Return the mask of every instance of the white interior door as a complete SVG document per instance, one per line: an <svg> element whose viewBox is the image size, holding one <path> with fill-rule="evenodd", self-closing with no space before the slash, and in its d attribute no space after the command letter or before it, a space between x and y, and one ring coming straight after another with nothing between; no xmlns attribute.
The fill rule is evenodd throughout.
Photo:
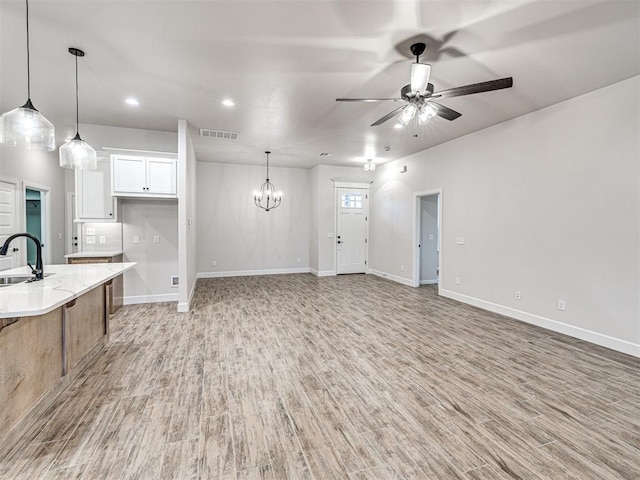
<svg viewBox="0 0 640 480"><path fill-rule="evenodd" d="M367 247L368 195L368 190L353 188L338 188L337 209L337 231L336 235L337 251L337 261L336 274L361 273L366 273Z"/></svg>
<svg viewBox="0 0 640 480"><path fill-rule="evenodd" d="M17 222L18 218L17 211L17 191L15 183L0 181L0 246L12 234L18 233L18 229ZM20 266L20 262L21 256L20 251L24 246L24 239L14 239L11 245L6 256L0 256L0 270L3 270Z"/></svg>

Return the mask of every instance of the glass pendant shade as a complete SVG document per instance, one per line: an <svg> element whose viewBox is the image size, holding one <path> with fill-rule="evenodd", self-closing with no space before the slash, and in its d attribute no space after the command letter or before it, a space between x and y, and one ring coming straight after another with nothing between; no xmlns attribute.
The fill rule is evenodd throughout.
<svg viewBox="0 0 640 480"><path fill-rule="evenodd" d="M79 134L76 134L76 136L61 146L59 150L60 166L65 168L87 170L95 170L97 167L97 155L95 150L90 145L80 138Z"/></svg>
<svg viewBox="0 0 640 480"><path fill-rule="evenodd" d="M398 119L399 123L405 126L414 118L417 110L417 106L411 103L406 107Z"/></svg>
<svg viewBox="0 0 640 480"><path fill-rule="evenodd" d="M26 9L27 83L27 100L24 105L5 113L0 116L0 143L5 145L18 147L30 150L40 150L51 151L55 150L55 128L33 105L30 97L31 93L30 86L30 59L29 36L29 7L28 0L25 0Z"/></svg>
<svg viewBox="0 0 640 480"><path fill-rule="evenodd" d="M34 108L30 100L23 106L17 108L5 113L1 116L0 126L2 130L0 134L0 140L2 144L23 148L29 150L40 150L51 151L55 150L55 129L52 123L47 120L39 111Z"/></svg>
<svg viewBox="0 0 640 480"><path fill-rule="evenodd" d="M429 122L433 117L437 115L438 110L436 106L430 103L425 103L420 109L418 115L418 119L421 124L425 124Z"/></svg>

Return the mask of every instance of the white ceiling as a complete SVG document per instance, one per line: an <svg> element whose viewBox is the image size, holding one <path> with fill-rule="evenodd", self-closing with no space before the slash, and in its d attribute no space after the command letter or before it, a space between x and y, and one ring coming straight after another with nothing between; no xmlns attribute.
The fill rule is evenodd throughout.
<svg viewBox="0 0 640 480"><path fill-rule="evenodd" d="M319 163L352 166L368 157L382 163L640 74L640 2L633 0L580 1L520 0L494 1L422 0L391 1L307 0L281 1L200 1L30 0L32 99L36 107L56 125L60 143L74 134L74 58L66 51L71 45L87 52L79 64L81 122L176 132L178 118L185 118L193 126L197 159L204 161L264 164L264 150L271 149L273 165L311 167ZM463 115L452 123L439 117L415 133L410 129L394 130L392 120L377 128L369 125L399 105L390 103L336 103L336 97L398 97L400 88L409 82L410 56L407 48L414 39L427 39L426 61L432 63L432 83L439 90L513 75L514 88L441 101ZM0 0L0 108L4 113L26 101L25 7L24 0ZM238 141L197 137L199 127L240 132ZM123 102L129 95L138 98L142 105L132 108ZM220 105L223 98L232 98L237 106L230 108ZM616 112L593 112L598 115L614 116ZM319 152L331 152L333 156L321 158Z"/></svg>

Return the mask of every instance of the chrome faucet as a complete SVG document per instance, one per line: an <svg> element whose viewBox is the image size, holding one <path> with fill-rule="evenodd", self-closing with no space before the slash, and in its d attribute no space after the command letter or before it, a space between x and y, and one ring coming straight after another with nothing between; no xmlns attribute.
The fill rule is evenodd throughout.
<svg viewBox="0 0 640 480"><path fill-rule="evenodd" d="M6 255L11 241L18 237L25 237L31 239L35 243L36 247L36 263L35 268L30 264L28 264L32 271L35 277L32 281L42 280L44 277L43 269L42 250L40 240L36 237L28 233L19 233L9 236L0 249L0 255Z"/></svg>

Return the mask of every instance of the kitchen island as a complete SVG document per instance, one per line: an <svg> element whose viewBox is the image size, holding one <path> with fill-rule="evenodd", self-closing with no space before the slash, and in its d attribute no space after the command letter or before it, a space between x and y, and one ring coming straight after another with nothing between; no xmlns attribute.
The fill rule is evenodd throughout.
<svg viewBox="0 0 640 480"><path fill-rule="evenodd" d="M136 263L105 263L99 264L65 265L49 265L44 267L45 278L39 281L18 283L0 288L0 406L0 456L32 425L32 419L43 412L102 348L109 339L109 318L107 300L107 290L112 280L134 267ZM31 270L27 267L0 272L1 277L30 276Z"/></svg>

